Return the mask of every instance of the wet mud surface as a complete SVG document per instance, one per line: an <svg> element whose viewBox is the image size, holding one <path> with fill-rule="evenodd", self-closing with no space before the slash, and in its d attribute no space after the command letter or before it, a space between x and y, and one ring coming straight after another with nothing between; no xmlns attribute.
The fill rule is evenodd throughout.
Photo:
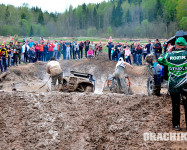
<svg viewBox="0 0 187 150"><path fill-rule="evenodd" d="M55 149L60 150L105 150L143 149L185 149L187 145L186 141L144 141L143 137L143 133L148 132L160 133L169 132L173 132L171 121L171 101L169 96L163 92L160 97L152 96L147 96L146 89L146 66L134 67L134 69L126 68L132 83L132 88L134 95L125 96L124 94L108 93L102 93L102 89L105 80L108 74L113 72L116 63L104 60L97 60L65 61L61 62L62 67L64 74L68 74L72 70L89 73L93 74L96 81L96 93L74 93L46 92L50 90L50 81L39 91L39 87L43 85L48 80L49 76L45 72L45 67L46 63L39 62L35 64L22 65L9 68L9 73L0 84L2 87L0 94L0 149L29 150L51 150ZM181 107L181 125L182 131L178 132L185 132L184 115L183 107ZM17 91L11 91L14 87Z"/></svg>

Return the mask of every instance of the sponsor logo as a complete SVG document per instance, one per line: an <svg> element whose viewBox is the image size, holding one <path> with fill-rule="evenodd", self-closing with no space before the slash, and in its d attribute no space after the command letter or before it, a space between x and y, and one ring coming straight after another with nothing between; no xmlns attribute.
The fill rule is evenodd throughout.
<svg viewBox="0 0 187 150"><path fill-rule="evenodd" d="M183 71L187 70L187 67L168 67L170 71Z"/></svg>
<svg viewBox="0 0 187 150"><path fill-rule="evenodd" d="M185 59L186 61L186 56L172 56L171 55L170 60L181 60Z"/></svg>

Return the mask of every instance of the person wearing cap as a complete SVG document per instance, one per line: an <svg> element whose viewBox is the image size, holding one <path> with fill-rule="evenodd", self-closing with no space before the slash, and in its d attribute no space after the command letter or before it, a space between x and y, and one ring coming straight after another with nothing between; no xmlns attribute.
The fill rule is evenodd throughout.
<svg viewBox="0 0 187 150"><path fill-rule="evenodd" d="M52 79L51 84L51 91L56 91L56 83L58 79L58 90L60 90L62 86L62 70L58 61L55 60L55 57L51 57L50 60L51 61L47 63L46 70L47 73L50 74L50 75Z"/></svg>
<svg viewBox="0 0 187 150"><path fill-rule="evenodd" d="M180 104L181 94L186 96L187 98L187 91L186 93L187 87L187 52L185 49L187 45L187 44L186 40L182 37L180 37L176 39L175 44L175 49L174 51L174 46L170 46L168 52L164 54L163 54L158 58L158 62L163 65L166 66L168 66L168 78L169 76L168 82L169 90L172 102L172 119L173 129L178 131L179 129L180 131ZM183 101L185 112L186 130L187 128L187 101Z"/></svg>
<svg viewBox="0 0 187 150"><path fill-rule="evenodd" d="M121 91L124 90L124 92L127 96L129 94L126 86L125 77L125 70L126 66L130 66L132 68L134 67L128 63L124 61L122 57L120 57L118 63L116 64L116 68L114 73L113 75L117 81L118 86L119 90L119 92L123 92Z"/></svg>
<svg viewBox="0 0 187 150"><path fill-rule="evenodd" d="M1 66L1 72L3 72L3 68L5 72L7 69L7 68L8 54L7 49L6 49L4 44L2 44L1 47L0 51L1 55L0 58L1 56L0 60L2 61L2 64L0 64L4 66Z"/></svg>

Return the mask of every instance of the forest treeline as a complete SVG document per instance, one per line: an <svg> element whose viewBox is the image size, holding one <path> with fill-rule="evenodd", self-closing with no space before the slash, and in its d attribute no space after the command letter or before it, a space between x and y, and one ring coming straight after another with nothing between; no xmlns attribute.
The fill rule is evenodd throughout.
<svg viewBox="0 0 187 150"><path fill-rule="evenodd" d="M63 13L56 13L42 12L41 8L37 7L29 8L28 4L24 4L19 7L15 7L12 5L8 5L0 4L0 34L5 36L9 35L34 36L71 36L76 37L81 36L96 37L107 37L111 35L115 37L126 37L133 38L137 37L142 38L163 38L172 36L176 31L180 29L187 30L187 0L112 0L108 1L104 1L100 3L96 4L85 4L85 3L74 8L71 6Z"/></svg>

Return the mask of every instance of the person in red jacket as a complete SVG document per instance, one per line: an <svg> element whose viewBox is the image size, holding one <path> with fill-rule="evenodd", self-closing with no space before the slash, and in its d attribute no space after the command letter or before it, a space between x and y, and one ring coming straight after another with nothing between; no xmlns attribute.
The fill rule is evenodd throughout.
<svg viewBox="0 0 187 150"><path fill-rule="evenodd" d="M39 48L38 43L36 43L35 46L35 51L37 60L41 59L40 58L40 46Z"/></svg>
<svg viewBox="0 0 187 150"><path fill-rule="evenodd" d="M50 43L48 46L48 48L49 58L53 57L53 54L55 45L51 42Z"/></svg>
<svg viewBox="0 0 187 150"><path fill-rule="evenodd" d="M40 41L40 44L38 45L40 49L40 51L39 60L42 61L44 60L44 56L43 58L44 55L44 51L43 46L44 48L43 41Z"/></svg>

